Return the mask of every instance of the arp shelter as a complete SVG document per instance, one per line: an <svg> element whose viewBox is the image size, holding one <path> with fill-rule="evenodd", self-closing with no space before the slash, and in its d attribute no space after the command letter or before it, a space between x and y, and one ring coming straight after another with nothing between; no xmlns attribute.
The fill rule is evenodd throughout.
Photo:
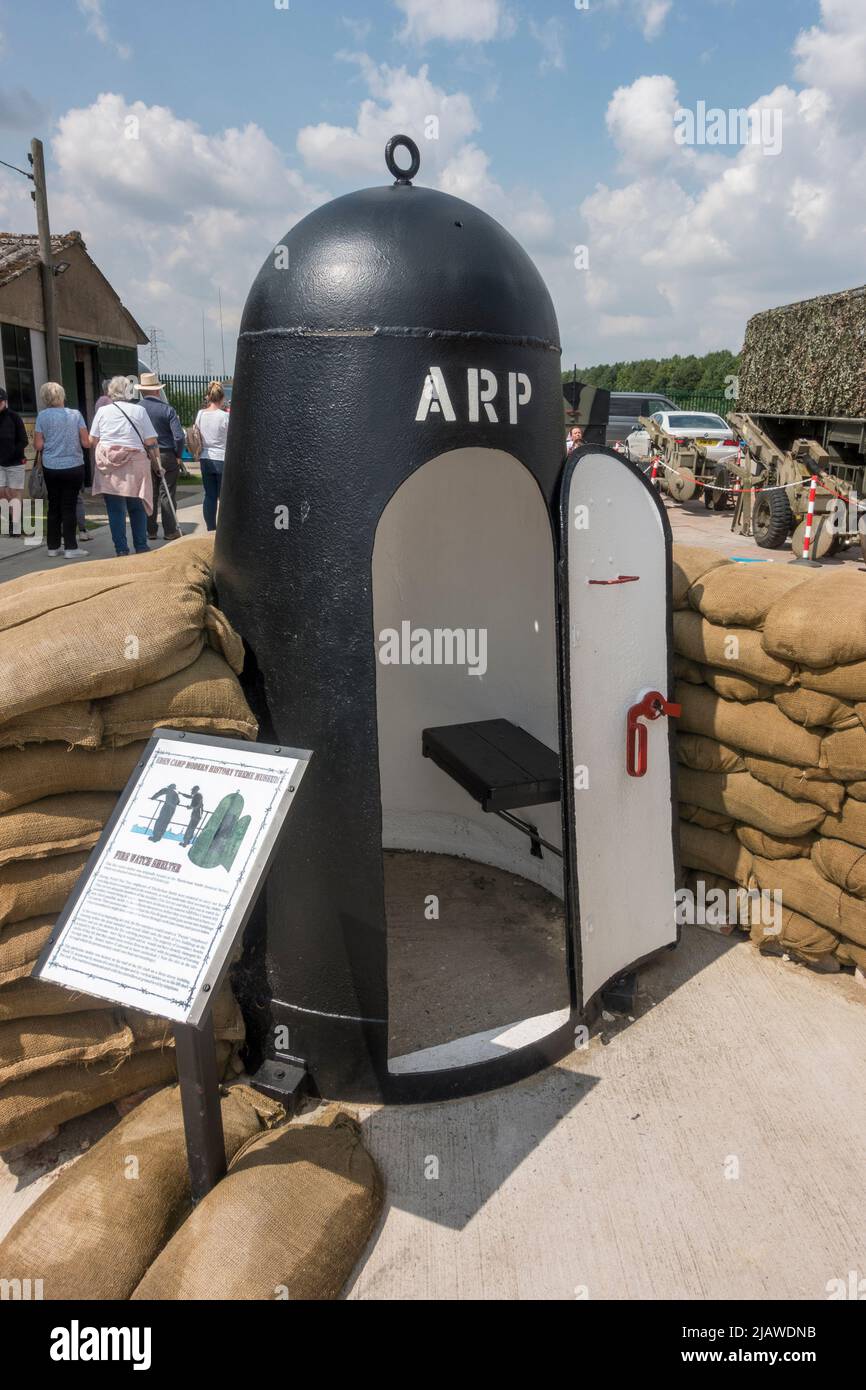
<svg viewBox="0 0 866 1390"><path fill-rule="evenodd" d="M268 257L249 294L241 326L216 555L218 600L248 645L247 683L266 740L314 750L292 823L277 851L238 977L250 1035L274 1090L302 1072L322 1095L352 1099L423 1100L484 1089L524 1076L568 1053L588 1006L613 975L676 939L671 737L670 531L661 503L643 475L620 455L594 444L564 456L558 327L550 296L534 264L510 234L476 206L412 182L420 161L413 141L395 136L386 154L395 182L338 198L299 222ZM409 148L412 168L401 169L394 152Z"/></svg>

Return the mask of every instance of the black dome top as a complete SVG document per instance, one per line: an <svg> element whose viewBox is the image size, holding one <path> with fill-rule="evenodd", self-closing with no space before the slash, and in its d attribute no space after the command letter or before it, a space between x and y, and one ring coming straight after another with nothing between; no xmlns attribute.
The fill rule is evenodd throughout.
<svg viewBox="0 0 866 1390"><path fill-rule="evenodd" d="M471 204L447 194L398 180L394 185L364 189L333 200L300 221L267 258L248 295L240 335L279 330L302 333L391 330L468 332L532 340L559 351L557 322L551 299L539 271L522 247L499 223Z"/></svg>

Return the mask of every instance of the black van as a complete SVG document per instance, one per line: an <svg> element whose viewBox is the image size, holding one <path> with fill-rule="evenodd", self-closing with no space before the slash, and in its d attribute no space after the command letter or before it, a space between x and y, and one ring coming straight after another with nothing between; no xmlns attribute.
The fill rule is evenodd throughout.
<svg viewBox="0 0 866 1390"><path fill-rule="evenodd" d="M636 428L639 416L647 417L658 411L676 410L677 406L666 397L639 392L611 392L610 411L606 434L606 444L611 447L616 441L622 441Z"/></svg>

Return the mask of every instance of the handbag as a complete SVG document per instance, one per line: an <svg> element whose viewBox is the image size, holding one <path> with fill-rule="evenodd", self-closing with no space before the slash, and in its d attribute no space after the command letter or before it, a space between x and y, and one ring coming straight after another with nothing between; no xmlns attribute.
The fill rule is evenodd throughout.
<svg viewBox="0 0 866 1390"><path fill-rule="evenodd" d="M204 442L202 434L197 422L197 416L196 421L187 431L185 436L187 448L194 459L198 460L204 448Z"/></svg>
<svg viewBox="0 0 866 1390"><path fill-rule="evenodd" d="M42 461L42 451L38 451L35 457L33 465L27 477L26 492L29 500L47 501L48 494Z"/></svg>

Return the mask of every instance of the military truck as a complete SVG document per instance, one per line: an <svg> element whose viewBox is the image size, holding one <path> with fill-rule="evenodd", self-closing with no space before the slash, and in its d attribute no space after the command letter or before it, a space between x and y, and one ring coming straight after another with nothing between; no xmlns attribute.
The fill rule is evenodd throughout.
<svg viewBox="0 0 866 1390"><path fill-rule="evenodd" d="M841 545L860 544L866 558L866 290L865 286L839 293L824 295L759 313L748 320L742 357L737 408L727 419L747 445L740 465L729 465L729 472L742 487L735 495L734 529L753 536L760 547L776 549L792 536L794 550L801 549L811 478L818 476L811 554L818 559Z"/></svg>

